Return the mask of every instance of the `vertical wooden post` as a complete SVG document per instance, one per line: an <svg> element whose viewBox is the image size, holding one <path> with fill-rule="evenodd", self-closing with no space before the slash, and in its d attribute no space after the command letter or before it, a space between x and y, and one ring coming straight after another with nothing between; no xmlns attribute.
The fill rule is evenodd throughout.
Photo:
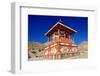
<svg viewBox="0 0 100 76"><path fill-rule="evenodd" d="M60 29L58 29L58 35L60 38Z"/></svg>
<svg viewBox="0 0 100 76"><path fill-rule="evenodd" d="M66 38L66 34L64 32L64 38Z"/></svg>
<svg viewBox="0 0 100 76"><path fill-rule="evenodd" d="M57 57L59 58L57 59L61 59L61 55L60 48L60 43L59 45L60 41L60 29L58 29L59 40L58 45L58 53L59 53Z"/></svg>

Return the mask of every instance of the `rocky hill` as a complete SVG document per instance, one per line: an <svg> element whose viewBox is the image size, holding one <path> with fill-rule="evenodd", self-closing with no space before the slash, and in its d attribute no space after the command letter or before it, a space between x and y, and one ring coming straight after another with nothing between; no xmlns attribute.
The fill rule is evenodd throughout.
<svg viewBox="0 0 100 76"><path fill-rule="evenodd" d="M78 59L83 58L81 59L88 58L88 42L86 41L81 42L78 46L78 50L80 53L80 55L74 56L70 58L72 59Z"/></svg>
<svg viewBox="0 0 100 76"><path fill-rule="evenodd" d="M37 42L29 42L28 45L28 58L30 59L34 59L32 58L36 59L40 57L42 57L42 56L44 53L44 49L46 46L47 45Z"/></svg>
<svg viewBox="0 0 100 76"><path fill-rule="evenodd" d="M88 42L86 41L84 41L80 43L79 47L79 51L88 51Z"/></svg>

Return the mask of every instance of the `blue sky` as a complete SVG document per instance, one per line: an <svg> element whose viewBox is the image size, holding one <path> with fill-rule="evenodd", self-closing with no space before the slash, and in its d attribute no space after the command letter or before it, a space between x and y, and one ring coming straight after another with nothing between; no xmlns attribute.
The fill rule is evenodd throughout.
<svg viewBox="0 0 100 76"><path fill-rule="evenodd" d="M28 41L38 42L43 43L47 42L47 37L43 35L49 30L49 29L61 19L63 24L67 25L68 26L77 31L78 32L74 34L70 37L73 39L73 37L76 45L77 43L77 45L81 43L83 41L88 41L88 17L81 17L67 16L52 16L38 15L28 15Z"/></svg>

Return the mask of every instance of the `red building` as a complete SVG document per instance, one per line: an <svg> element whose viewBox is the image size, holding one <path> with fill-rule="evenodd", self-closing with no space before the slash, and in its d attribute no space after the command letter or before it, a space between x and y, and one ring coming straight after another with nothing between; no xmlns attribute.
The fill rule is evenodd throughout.
<svg viewBox="0 0 100 76"><path fill-rule="evenodd" d="M50 59L59 59L66 58L70 56L76 55L78 52L77 48L78 50L78 46L74 44L74 41L69 37L76 32L75 30L67 26L60 22L58 22L44 35L48 36L49 40L49 41L46 48L45 49L45 54L44 52L45 58Z"/></svg>

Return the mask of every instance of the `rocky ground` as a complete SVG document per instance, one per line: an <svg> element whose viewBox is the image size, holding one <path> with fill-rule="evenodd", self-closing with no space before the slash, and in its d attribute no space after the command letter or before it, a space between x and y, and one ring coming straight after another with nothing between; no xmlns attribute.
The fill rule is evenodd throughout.
<svg viewBox="0 0 100 76"><path fill-rule="evenodd" d="M39 60L43 59L44 49L46 46L46 44L44 44L36 42L30 42L28 45L28 59L31 60Z"/></svg>

